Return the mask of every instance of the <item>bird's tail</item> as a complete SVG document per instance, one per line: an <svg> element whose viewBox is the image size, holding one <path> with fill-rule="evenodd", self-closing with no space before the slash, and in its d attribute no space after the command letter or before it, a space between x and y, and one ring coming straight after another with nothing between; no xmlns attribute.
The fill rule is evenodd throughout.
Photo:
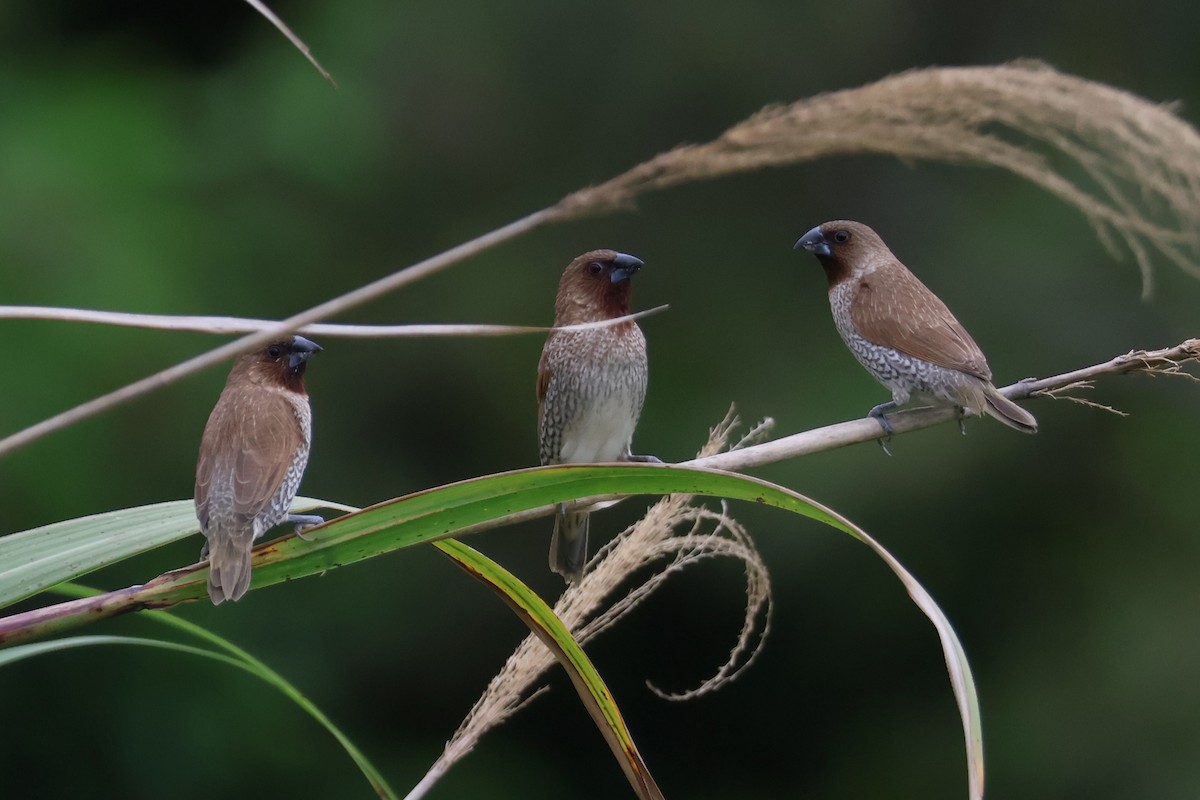
<svg viewBox="0 0 1200 800"><path fill-rule="evenodd" d="M208 595L215 606L227 600L237 601L245 594L249 587L251 576L250 552L252 541L249 537L232 536L223 532L215 532L208 535L208 545L210 568L208 583Z"/></svg>
<svg viewBox="0 0 1200 800"><path fill-rule="evenodd" d="M985 392L985 410L987 414L1008 426L1023 433L1037 433L1037 421L1030 413L1003 395L992 386L987 386Z"/></svg>
<svg viewBox="0 0 1200 800"><path fill-rule="evenodd" d="M587 558L589 521L589 514L585 512L567 512L560 506L555 522L549 553L549 566L555 572L563 576L568 583L576 581L582 577Z"/></svg>

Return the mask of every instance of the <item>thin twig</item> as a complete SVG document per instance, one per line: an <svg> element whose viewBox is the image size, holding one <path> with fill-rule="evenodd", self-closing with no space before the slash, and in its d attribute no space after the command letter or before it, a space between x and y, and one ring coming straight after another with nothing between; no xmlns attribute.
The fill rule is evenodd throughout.
<svg viewBox="0 0 1200 800"><path fill-rule="evenodd" d="M686 462L686 465L740 471L788 459L858 443L876 440L881 437L881 427L875 419L868 417L810 430L761 444ZM1027 399L1101 376L1138 372L1157 375L1192 375L1179 369L1180 365L1200 360L1200 339L1190 339L1176 346L1153 351L1137 350L1091 366L1043 379L1026 379L1000 389L1003 394L1013 400ZM895 435L926 428L957 418L954 409L925 407L888 414Z"/></svg>
<svg viewBox="0 0 1200 800"><path fill-rule="evenodd" d="M268 330L277 330L281 323L277 321L216 316L162 315L37 306L0 306L0 319L46 320L90 323L114 326L221 334L247 333ZM520 326L484 324L432 324L376 325L311 324L295 329L298 333L322 337L363 338L489 337L546 333L557 330L583 330L606 327L644 318L669 309L668 304L613 319L558 327Z"/></svg>
<svg viewBox="0 0 1200 800"><path fill-rule="evenodd" d="M763 443L680 462L680 466L691 466L739 472L815 453L880 439L882 434L879 422L870 416L808 430ZM1150 351L1136 350L1101 363L1047 378L1023 380L999 389L1003 394L1013 400L1024 400L1067 387L1084 379L1132 373L1185 376L1194 380L1196 376L1180 369L1183 364L1200 362L1200 339L1190 339L1173 347ZM888 414L895 436L958 419L955 410L950 408L921 407ZM458 531L455 536L463 536L551 515L557 511L559 505L550 505L517 513ZM577 500L568 506L595 506L597 510L619 502L619 496L596 496Z"/></svg>
<svg viewBox="0 0 1200 800"><path fill-rule="evenodd" d="M1061 389L1071 383L1089 380L1099 375L1138 372L1154 375L1186 376L1195 380L1195 376L1180 369L1181 364L1200 360L1200 339L1192 338L1172 347L1155 350L1134 350L1105 362L1053 377L1039 380L1027 379L1002 390L1010 399L1021 399L1037 395L1048 390Z"/></svg>
<svg viewBox="0 0 1200 800"><path fill-rule="evenodd" d="M307 45L276 15L260 0L245 0L250 5L275 26L305 57L335 89L338 88L336 80L332 76L317 60Z"/></svg>

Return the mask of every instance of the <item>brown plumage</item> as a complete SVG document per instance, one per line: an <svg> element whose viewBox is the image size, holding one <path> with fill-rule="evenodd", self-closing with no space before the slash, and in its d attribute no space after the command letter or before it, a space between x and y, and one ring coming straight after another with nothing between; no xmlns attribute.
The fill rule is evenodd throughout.
<svg viewBox="0 0 1200 800"><path fill-rule="evenodd" d="M536 390L538 405L539 448L541 464L588 463L623 461L659 461L654 456L634 456L630 451L632 437L644 401L648 375L645 341L640 329L632 320L604 328L580 331L557 331L549 334L539 363ZM639 259L610 250L595 250L575 258L562 273L556 300L555 327L611 319L629 314L630 278L643 265ZM551 568L572 582L581 576L587 559L588 513L567 511L561 506L555 520L549 558Z"/></svg>
<svg viewBox="0 0 1200 800"><path fill-rule="evenodd" d="M891 391L894 401L877 406L870 412L890 435L891 428L884 413L915 398L955 406L962 412L978 415L987 414L1013 428L1026 433L1036 432L1037 422L1031 414L999 393L991 382L992 374L983 352L946 306L898 260L871 227L856 222L841 220L822 224L806 233L795 245L815 254L825 270L835 325L847 346L864 367Z"/></svg>
<svg viewBox="0 0 1200 800"><path fill-rule="evenodd" d="M298 525L319 523L322 518L288 514L307 463L311 439L311 413L303 379L307 359L321 347L302 337L293 335L238 357L204 430L196 472L195 507L201 530L207 541L201 556L210 558L209 596L214 604L239 599L249 588L251 574L250 553L254 541L285 519Z"/></svg>

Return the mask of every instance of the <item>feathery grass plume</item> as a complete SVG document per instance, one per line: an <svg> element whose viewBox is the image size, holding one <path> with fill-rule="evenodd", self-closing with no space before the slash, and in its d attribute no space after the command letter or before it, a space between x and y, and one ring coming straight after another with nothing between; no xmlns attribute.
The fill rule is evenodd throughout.
<svg viewBox="0 0 1200 800"><path fill-rule="evenodd" d="M844 154L873 153L909 158L1000 167L1031 181L1082 212L1113 256L1120 256L1119 240L1134 254L1143 277L1143 296L1150 295L1152 274L1148 249L1154 249L1193 275L1200 274L1200 134L1170 109L1110 86L1063 74L1039 62L1023 61L991 67L929 68L904 72L858 88L822 94L787 105L769 106L709 143L676 147L600 185L572 193L555 207L556 215L567 218L631 207L639 194L687 182Z"/></svg>
<svg viewBox="0 0 1200 800"><path fill-rule="evenodd" d="M649 687L667 699L685 699L712 691L734 678L753 661L768 631L771 596L767 568L744 527L728 515L724 502L719 511L693 504L693 495L677 495L662 497L643 517L602 548L581 580L569 585L553 609L583 643L609 627L651 595L671 575L707 558L728 557L743 561L746 577L746 606L742 629L727 661L695 690L671 694ZM423 780L407 795L408 800L419 798L455 763L467 755L487 731L507 720L544 690L536 685L555 663L554 657L538 639L531 634L516 649L469 712ZM739 421L732 406L722 421L713 429L698 458L724 451ZM604 607L613 592L637 570L670 557L669 564L615 602ZM738 448L752 443L768 433L774 422L765 419L732 447ZM686 526L686 533L675 535L675 530Z"/></svg>

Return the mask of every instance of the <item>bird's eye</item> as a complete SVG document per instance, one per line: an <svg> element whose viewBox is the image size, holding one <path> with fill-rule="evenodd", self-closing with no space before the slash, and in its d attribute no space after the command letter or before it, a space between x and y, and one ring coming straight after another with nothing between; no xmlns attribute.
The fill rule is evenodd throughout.
<svg viewBox="0 0 1200 800"><path fill-rule="evenodd" d="M589 274L594 275L599 275L603 270L603 265L599 262L592 261L587 266L587 270Z"/></svg>
<svg viewBox="0 0 1200 800"><path fill-rule="evenodd" d="M850 233L845 230L839 230L835 232L833 237L836 243L844 243L848 241L851 237Z"/></svg>
<svg viewBox="0 0 1200 800"><path fill-rule="evenodd" d="M278 345L271 345L267 351L268 356L273 359L277 359L281 357L283 353L282 347Z"/></svg>

